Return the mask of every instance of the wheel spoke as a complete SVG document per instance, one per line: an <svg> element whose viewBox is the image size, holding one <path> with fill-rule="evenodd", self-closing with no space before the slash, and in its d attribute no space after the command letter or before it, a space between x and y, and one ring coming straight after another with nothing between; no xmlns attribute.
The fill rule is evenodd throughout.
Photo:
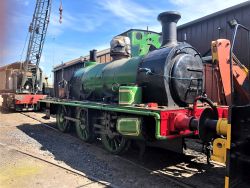
<svg viewBox="0 0 250 188"><path fill-rule="evenodd" d="M113 151L117 150L116 149L114 142L114 140L112 139L108 139L110 140L110 144Z"/></svg>
<svg viewBox="0 0 250 188"><path fill-rule="evenodd" d="M84 131L85 130L81 129L81 126L79 131L81 134L82 137L84 135Z"/></svg>
<svg viewBox="0 0 250 188"><path fill-rule="evenodd" d="M119 145L115 137L113 140L115 145L115 149L118 149L119 147Z"/></svg>
<svg viewBox="0 0 250 188"><path fill-rule="evenodd" d="M100 122L102 125L103 132L101 135L101 139L104 146L108 151L114 154L120 154L124 152L128 147L129 145L129 141L123 137L118 134L115 129L116 125L116 120L117 115L110 114L106 113L104 113L102 117L104 118L101 118L106 120Z"/></svg>
<svg viewBox="0 0 250 188"><path fill-rule="evenodd" d="M75 123L76 128L76 132L79 138L84 141L87 142L92 142L94 139L94 134L91 130L89 123L88 125L87 114L88 114L86 110L82 109L81 110L80 109L76 115L76 119L77 117L80 121Z"/></svg>
<svg viewBox="0 0 250 188"><path fill-rule="evenodd" d="M88 135L85 129L83 131L84 138L86 139L88 136Z"/></svg>
<svg viewBox="0 0 250 188"><path fill-rule="evenodd" d="M56 119L57 123L57 125L58 129L62 132L68 132L69 130L69 122L67 119L66 121L64 117L67 113L66 108L62 106L60 106L60 108L58 110Z"/></svg>

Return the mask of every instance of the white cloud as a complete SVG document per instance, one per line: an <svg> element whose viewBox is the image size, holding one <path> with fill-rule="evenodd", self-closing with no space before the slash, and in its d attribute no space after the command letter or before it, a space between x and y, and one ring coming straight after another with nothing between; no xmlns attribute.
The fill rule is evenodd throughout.
<svg viewBox="0 0 250 188"><path fill-rule="evenodd" d="M71 44L65 44L54 42L47 42L49 43L45 43L43 51L40 62L40 67L44 67L42 69L46 75L51 75L52 73L53 67L63 62L65 63L66 62L77 58L84 55L88 54L88 50L86 50L78 46ZM50 81L52 80L50 79L49 79Z"/></svg>
<svg viewBox="0 0 250 188"><path fill-rule="evenodd" d="M109 11L110 12L114 15L120 18L125 21L129 22L130 23L147 22L147 17L149 17L153 16L155 11L145 7L130 0L123 1L121 0L102 0L104 1L100 1L99 5L105 10Z"/></svg>
<svg viewBox="0 0 250 188"><path fill-rule="evenodd" d="M105 44L101 44L94 47L94 49L96 49L98 51L104 50L110 48L109 43Z"/></svg>
<svg viewBox="0 0 250 188"><path fill-rule="evenodd" d="M16 2L23 6L27 6L26 7L30 5L30 1L28 0L16 0Z"/></svg>
<svg viewBox="0 0 250 188"><path fill-rule="evenodd" d="M10 18L10 22L8 26L16 26L16 24L25 25L28 31L29 23L30 23L32 19L32 15L30 14L31 15L24 14L21 12L13 12L15 11L11 12Z"/></svg>
<svg viewBox="0 0 250 188"><path fill-rule="evenodd" d="M57 36L63 33L63 24L62 26L59 22L59 15L57 15L52 12L50 18L50 20L48 28L48 32L47 34L51 36Z"/></svg>
<svg viewBox="0 0 250 188"><path fill-rule="evenodd" d="M152 22L152 24L146 25L145 24L135 25L134 26L132 29L139 29L146 30L148 29L149 31L160 32L161 32L162 28L160 23L157 21L153 22L155 23ZM132 28L126 28L128 30Z"/></svg>
<svg viewBox="0 0 250 188"><path fill-rule="evenodd" d="M50 22L48 32L49 35L54 36L58 36L65 32L69 31L84 32L91 32L93 31L102 25L105 20L98 14L94 14L92 15L80 13L74 14L74 16L68 12L64 11L63 13L62 20L62 24L59 23L59 15L54 13L51 14Z"/></svg>
<svg viewBox="0 0 250 188"><path fill-rule="evenodd" d="M168 0L167 2L162 0L158 3L162 6L156 6L152 7L137 3L135 1L129 0L124 1L122 0L103 0L99 2L100 8L107 11L118 18L125 22L124 23L120 23L114 19L111 21L121 24L126 25L131 28L139 28L138 26L142 26L141 28L146 28L146 26L149 26L150 30L161 31L160 23L158 26L156 19L157 15L161 12L170 10L174 9L180 12L182 16L182 18L179 23L179 25L207 15L218 11L235 5L247 1L245 0L210 0L209 2L206 0Z"/></svg>
<svg viewBox="0 0 250 188"><path fill-rule="evenodd" d="M180 24L188 22L193 20L207 15L213 13L227 8L246 1L247 0L210 0L209 2L204 0L169 0L169 2L175 6L177 11L181 13L182 17L182 18L179 23Z"/></svg>
<svg viewBox="0 0 250 188"><path fill-rule="evenodd" d="M27 6L29 5L29 1L24 1L24 5Z"/></svg>
<svg viewBox="0 0 250 188"><path fill-rule="evenodd" d="M67 44L51 43L47 43L46 45L45 43L43 54L45 61L41 61L42 64L46 64L52 66L59 64L63 61L64 62L66 62L79 57L88 53L88 50L86 50L78 46L74 45Z"/></svg>
<svg viewBox="0 0 250 188"><path fill-rule="evenodd" d="M45 57L42 53L40 60L40 63L45 63L46 61Z"/></svg>
<svg viewBox="0 0 250 188"><path fill-rule="evenodd" d="M156 25L152 25L147 28L151 31L160 32L162 31L162 25L161 27L160 23Z"/></svg>
<svg viewBox="0 0 250 188"><path fill-rule="evenodd" d="M21 60L21 53L24 45L24 41L23 41L19 39L14 39L10 41L9 42L6 46L0 46L0 64L7 64L15 62ZM24 51L22 61L24 58L26 51Z"/></svg>

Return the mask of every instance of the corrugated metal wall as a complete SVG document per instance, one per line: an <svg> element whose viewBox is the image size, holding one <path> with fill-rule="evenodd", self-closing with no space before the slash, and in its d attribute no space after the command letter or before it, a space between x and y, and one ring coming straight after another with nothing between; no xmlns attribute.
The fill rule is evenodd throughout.
<svg viewBox="0 0 250 188"><path fill-rule="evenodd" d="M60 69L56 71L54 71L54 96L57 97L59 96L59 92L58 88L59 82L61 82L64 78L64 80L69 81L71 78L74 72L79 69L83 67L84 65L84 63L77 63L71 66L69 66L63 69Z"/></svg>
<svg viewBox="0 0 250 188"><path fill-rule="evenodd" d="M101 63L110 62L111 60L110 53L109 52L104 54L103 54L99 56L97 56L97 62Z"/></svg>
<svg viewBox="0 0 250 188"><path fill-rule="evenodd" d="M184 41L186 34L186 41L192 45L202 54L206 53L210 49L211 41L221 38L225 38L231 40L232 38L233 30L229 26L227 22L235 18L238 22L247 27L250 28L250 4L249 2L244 5L238 8L223 12L214 16L213 15L207 18L201 19L200 21L187 24L183 25L178 28L178 41ZM235 53L239 60L249 68L249 46L250 48L249 37L246 31L240 29L236 40L235 49Z"/></svg>
<svg viewBox="0 0 250 188"><path fill-rule="evenodd" d="M233 32L234 30L229 26L228 21L235 19L241 24L250 29L250 3L249 1L230 8L213 14L178 27L178 41L183 41L185 40L193 46L203 55L211 49L211 41L222 38L232 40ZM238 59L250 70L250 46L249 35L244 29L239 29L237 35L236 42L234 48L234 52ZM226 101L220 100L219 91L222 86L218 83L212 80L216 80L212 70L212 66L208 65L205 68L205 89L208 97L219 104L226 104ZM245 82L244 87L246 90L249 86L249 83ZM212 55L210 53L206 55ZM248 78L250 82L250 77L248 77Z"/></svg>

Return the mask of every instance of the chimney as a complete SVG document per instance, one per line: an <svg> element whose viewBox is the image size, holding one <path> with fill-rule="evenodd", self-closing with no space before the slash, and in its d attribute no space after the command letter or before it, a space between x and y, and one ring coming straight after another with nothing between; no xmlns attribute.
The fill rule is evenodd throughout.
<svg viewBox="0 0 250 188"><path fill-rule="evenodd" d="M158 21L160 21L162 25L162 42L161 46L177 45L177 29L176 27L177 23L181 17L180 13L175 11L166 11L168 12L163 12L158 15Z"/></svg>
<svg viewBox="0 0 250 188"><path fill-rule="evenodd" d="M90 51L90 56L89 61L94 62L98 61L97 60L97 51L98 50L94 49Z"/></svg>

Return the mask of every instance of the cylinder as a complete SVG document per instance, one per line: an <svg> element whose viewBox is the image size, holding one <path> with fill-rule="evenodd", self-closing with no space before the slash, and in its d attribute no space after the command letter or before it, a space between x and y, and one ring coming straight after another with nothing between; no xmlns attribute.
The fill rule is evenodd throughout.
<svg viewBox="0 0 250 188"><path fill-rule="evenodd" d="M177 29L176 27L177 23L181 17L180 13L179 13L175 11L166 11L168 12L163 12L158 15L158 20L161 22L162 26L162 42L161 46L177 45Z"/></svg>

